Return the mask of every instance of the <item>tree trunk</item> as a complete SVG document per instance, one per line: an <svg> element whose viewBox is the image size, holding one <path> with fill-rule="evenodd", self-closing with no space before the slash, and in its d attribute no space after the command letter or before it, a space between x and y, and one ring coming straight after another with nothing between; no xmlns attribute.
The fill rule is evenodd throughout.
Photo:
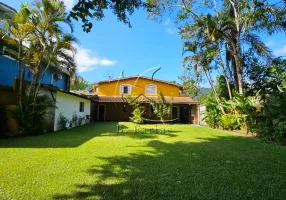
<svg viewBox="0 0 286 200"><path fill-rule="evenodd" d="M229 0L229 1L232 6L233 11L234 15L234 19L236 30L235 37L234 37L236 41L234 42L236 43L232 44L234 52L234 56L236 65L237 78L238 88L239 94L243 94L243 70L241 57L240 34L241 33L240 26L240 20L237 4L240 1L238 0Z"/></svg>
<svg viewBox="0 0 286 200"><path fill-rule="evenodd" d="M18 85L17 83L18 87L19 102L20 114L19 112L21 120L20 125L21 128L24 128L25 121L24 116L22 100L23 93L22 89L23 85L23 77L22 79L23 75L22 75L24 72L24 68L22 71L21 69L21 62L22 46L22 40L19 40L18 57ZM22 67L25 68L25 66Z"/></svg>
<svg viewBox="0 0 286 200"><path fill-rule="evenodd" d="M220 100L215 88L208 73L209 73L208 70L206 70L205 68L203 69L206 76L209 82L214 93L214 95L218 104L221 109L222 113L225 114L225 112Z"/></svg>
<svg viewBox="0 0 286 200"><path fill-rule="evenodd" d="M243 94L243 73L241 57L240 44L240 43L238 40L236 45L235 46L235 50L236 48L234 56L236 65L235 65L237 77L237 81L239 94Z"/></svg>
<svg viewBox="0 0 286 200"><path fill-rule="evenodd" d="M222 71L224 75L228 90L230 100L231 98L232 100L232 94L230 85L228 77L226 71L224 63L222 57L220 49L220 46L218 45L219 54L220 64L222 68Z"/></svg>
<svg viewBox="0 0 286 200"><path fill-rule="evenodd" d="M33 98L33 103L35 103L39 90L43 80L44 76L46 72L49 68L51 61L50 59L47 65L42 74L38 83L38 86L36 87L35 94Z"/></svg>

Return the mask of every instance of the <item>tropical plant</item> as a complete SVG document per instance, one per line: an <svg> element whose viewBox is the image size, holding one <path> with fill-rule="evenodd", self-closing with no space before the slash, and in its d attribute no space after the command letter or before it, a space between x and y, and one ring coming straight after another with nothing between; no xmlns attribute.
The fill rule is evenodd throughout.
<svg viewBox="0 0 286 200"><path fill-rule="evenodd" d="M234 130L239 128L240 126L240 125L237 115L230 113L229 113L222 115L220 118L221 126L225 129L230 130Z"/></svg>
<svg viewBox="0 0 286 200"><path fill-rule="evenodd" d="M265 101L262 104L262 112L259 116L258 121L258 126L257 135L262 138L273 141L277 142L282 141L286 142L286 112L284 108L285 108L286 104L286 93L283 91L277 91L279 92L274 92L266 97Z"/></svg>
<svg viewBox="0 0 286 200"><path fill-rule="evenodd" d="M268 47L264 44L257 33L264 31L270 34L285 30L284 22L285 20L285 2L273 3L263 0L239 1L230 0L210 1L201 1L153 0L146 1L150 5L149 14L156 19L161 19L165 13L173 12L177 15L176 23L179 27L183 39L188 39L192 42L198 41L201 38L208 39L210 44L216 44L218 48L217 61L217 65L221 66L221 70L227 79L226 73L229 77L229 81L234 81L235 89L241 94L243 93L244 83L243 75L244 67L242 56L245 51L252 47L257 55L268 60L272 57ZM226 61L222 62L224 56Z"/></svg>
<svg viewBox="0 0 286 200"><path fill-rule="evenodd" d="M1 40L14 47L13 49L6 49L18 62L18 77L17 86L19 98L19 110L20 114L19 123L20 127L23 127L25 120L23 106L23 92L24 94L23 84L25 72L25 67L24 58L26 49L24 45L24 42L28 43L32 32L34 31L34 27L30 23L30 17L31 13L30 8L28 4L27 5L21 4L20 10L17 12L13 18L6 16L0 20L4 28L1 28Z"/></svg>
<svg viewBox="0 0 286 200"><path fill-rule="evenodd" d="M73 47L71 42L75 42L75 38L71 35L66 33L61 26L62 23L66 24L70 26L72 31L72 26L67 19L67 15L65 12L65 8L63 2L55 0L50 1L48 0L42 0L41 2L35 1L35 7L32 11L33 18L32 18L31 22L35 30L32 35L29 50L30 50L26 61L30 66L30 70L33 75L33 78L29 90L28 100L28 104L31 104L33 109L38 95L39 90L44 76L49 67L52 65L61 69L65 68L67 71L73 72L75 68L75 64L74 59L72 54L75 50ZM33 127L34 125L34 118L35 117L31 116L30 121L30 126ZM47 66L42 71L42 67L43 64Z"/></svg>
<svg viewBox="0 0 286 200"><path fill-rule="evenodd" d="M135 98L130 95L128 96L127 97L128 103L132 108L133 110L131 114L133 115L130 117L130 121L131 121L135 123L142 124L144 121L142 116L145 114L145 110L143 106L141 106L142 102L140 98L141 97L137 97Z"/></svg>
<svg viewBox="0 0 286 200"><path fill-rule="evenodd" d="M187 95L193 98L193 97L197 96L197 95L199 91L198 84L197 86L197 81L194 77L193 79L190 74L186 71L185 70L181 76L179 76L179 78L182 82L183 90L183 94Z"/></svg>
<svg viewBox="0 0 286 200"><path fill-rule="evenodd" d="M20 10L13 19L3 21L5 29L10 35L4 38L5 40L14 42L18 49L17 62L18 60L18 80L19 84L18 88L19 94L19 111L22 117L20 119L20 126L22 130L24 126L26 132L33 131L35 126L37 126L35 112L39 96L40 98L39 91L44 77L48 69L52 66L58 68L60 71L65 70L72 74L75 70L76 65L75 64L73 54L76 50L71 44L77 40L70 34L66 32L64 28L62 28L61 24L65 24L69 25L72 32L72 26L68 20L64 5L62 1L54 0L43 0L39 1L35 1L33 9L26 5L27 6L22 5ZM29 72L33 75L31 83L28 89L23 88L26 65L28 65ZM30 117L24 117L24 115L28 115ZM27 46L24 47L24 41ZM25 99L22 97L26 95Z"/></svg>
<svg viewBox="0 0 286 200"><path fill-rule="evenodd" d="M61 112L58 118L57 127L58 130L61 130L66 129L66 126L68 122L68 120Z"/></svg>
<svg viewBox="0 0 286 200"><path fill-rule="evenodd" d="M206 116L203 120L207 123L207 125L213 128L219 128L220 126L220 118L222 114L220 107L217 103L217 102L213 93L214 92L211 92L207 94L204 100L204 104L206 105Z"/></svg>
<svg viewBox="0 0 286 200"><path fill-rule="evenodd" d="M131 121L138 124L142 124L144 121L142 117L143 116L145 112L143 107L137 106L139 107L135 107L132 112L132 114L131 112L132 116L130 118Z"/></svg>
<svg viewBox="0 0 286 200"><path fill-rule="evenodd" d="M94 83L89 82L85 80L80 75L76 74L71 78L70 85L70 89L74 91L81 91L88 92L92 92L94 85Z"/></svg>
<svg viewBox="0 0 286 200"><path fill-rule="evenodd" d="M212 69L211 64L214 60L214 58L216 54L216 46L212 45L205 41L199 42L201 41L196 41L192 42L188 41L184 43L184 54L187 53L191 53L191 55L186 56L183 61L183 64L186 68L187 70L194 69L197 77L201 75L200 71L202 71L207 78L208 81L213 91L214 96L222 112L225 113L224 109L222 105L220 97L219 97L210 73Z"/></svg>
<svg viewBox="0 0 286 200"><path fill-rule="evenodd" d="M84 118L80 116L78 119L78 126L82 125Z"/></svg>
<svg viewBox="0 0 286 200"><path fill-rule="evenodd" d="M161 91L160 91L157 99L151 99L151 106L152 106L154 110L154 114L160 119L163 124L165 120L170 119L171 115L172 105L173 104L172 99L170 100L166 100L166 99Z"/></svg>
<svg viewBox="0 0 286 200"><path fill-rule="evenodd" d="M79 118L76 112L73 112L72 120L71 121L73 126L78 126L78 120Z"/></svg>

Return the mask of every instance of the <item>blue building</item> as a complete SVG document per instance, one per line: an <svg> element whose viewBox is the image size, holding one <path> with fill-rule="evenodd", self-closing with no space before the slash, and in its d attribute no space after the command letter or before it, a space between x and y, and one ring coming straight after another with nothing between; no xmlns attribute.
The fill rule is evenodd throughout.
<svg viewBox="0 0 286 200"><path fill-rule="evenodd" d="M1 55L0 58L0 85L4 86L13 87L14 85L15 80L18 76L18 62L14 59L12 57L5 55ZM46 72L43 79L42 84L45 85L52 85L60 89L65 91L69 91L69 85L70 77L69 73L66 69L60 70L53 67L50 67ZM29 66L26 66L25 75L25 80L28 81L32 81L32 75L29 69ZM42 72L44 68L43 66L42 70Z"/></svg>

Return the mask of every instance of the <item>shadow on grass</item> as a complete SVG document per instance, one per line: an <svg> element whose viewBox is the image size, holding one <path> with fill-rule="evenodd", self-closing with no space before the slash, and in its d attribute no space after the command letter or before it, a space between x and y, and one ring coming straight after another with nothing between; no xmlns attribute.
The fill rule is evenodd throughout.
<svg viewBox="0 0 286 200"><path fill-rule="evenodd" d="M95 179L93 184L78 183L74 192L67 194L58 194L52 197L55 199L165 199L285 199L286 193L285 187L286 175L286 148L273 145L264 144L248 138L240 137L221 136L216 138L207 139L203 138L196 142L188 142L165 143L158 140L149 141L146 146L152 149L145 152L133 153L126 156L101 157L105 164L99 165L95 164L85 172Z"/></svg>
<svg viewBox="0 0 286 200"><path fill-rule="evenodd" d="M132 128L125 127L128 131L121 133L117 133L117 128L118 122L98 122L98 123L86 125L67 130L65 130L54 132L50 132L43 135L33 136L13 137L2 139L0 141L0 148L68 148L77 147L81 145L95 137L114 136L126 136L137 139L153 139L158 137L154 134L145 134L139 133L135 134ZM165 133L164 135L171 137L175 137L175 134Z"/></svg>

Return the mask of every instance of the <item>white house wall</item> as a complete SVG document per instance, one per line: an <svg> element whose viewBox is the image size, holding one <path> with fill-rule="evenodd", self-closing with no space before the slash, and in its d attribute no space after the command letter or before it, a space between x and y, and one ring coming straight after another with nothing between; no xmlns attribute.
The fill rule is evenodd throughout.
<svg viewBox="0 0 286 200"><path fill-rule="evenodd" d="M57 125L60 113L64 116L69 120L71 120L74 112L80 117L85 117L86 115L90 115L90 109L91 101L84 98L82 98L72 95L57 91L56 100L56 104L57 108L55 112L54 128L55 132L57 129ZM84 102L84 112L79 112L80 106L80 102Z"/></svg>

